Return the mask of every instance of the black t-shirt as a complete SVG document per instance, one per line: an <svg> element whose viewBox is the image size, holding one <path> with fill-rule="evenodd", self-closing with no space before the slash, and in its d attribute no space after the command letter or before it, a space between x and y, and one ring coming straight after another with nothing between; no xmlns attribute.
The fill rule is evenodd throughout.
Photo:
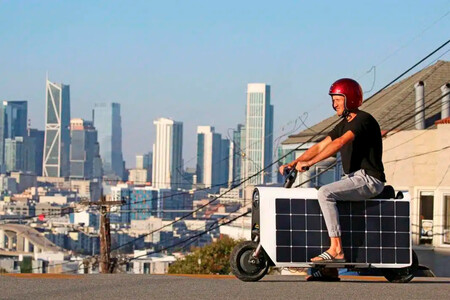
<svg viewBox="0 0 450 300"><path fill-rule="evenodd" d="M355 139L351 142L343 146L340 151L342 159L343 170L347 174L357 171L361 169L365 170L367 174L376 178L384 182L386 181L382 161L382 140L381 131L378 123L373 116L366 112L362 111L358 111L354 119L349 122L345 119L338 123L332 131L328 134L331 138L333 140L340 137L349 130L351 130L355 136Z"/></svg>

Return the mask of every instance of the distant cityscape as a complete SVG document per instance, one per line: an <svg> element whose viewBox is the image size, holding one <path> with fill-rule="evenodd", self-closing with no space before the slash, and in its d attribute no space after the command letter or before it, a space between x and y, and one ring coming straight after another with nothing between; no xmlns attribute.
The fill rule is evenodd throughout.
<svg viewBox="0 0 450 300"><path fill-rule="evenodd" d="M135 251L164 248L187 238L219 222L223 222L249 210L249 196L253 185L272 183L273 127L273 107L270 96L270 86L263 83L248 83L244 123L236 125L230 136L217 133L212 123L197 127L197 160L195 168L185 167L183 159L183 122L163 117L154 120L156 136L151 152L136 154L136 168L127 169L122 155L122 128L120 103L95 103L92 109L92 120L71 117L70 85L46 80L45 130L39 130L29 126L27 101L4 100L0 107L0 191L0 223L7 227L0 227L0 252L11 256L10 260L0 260L0 267L12 269L20 254L34 254L33 266L42 271L36 256L47 261L47 268L70 268L70 261L88 255L97 255L99 250L99 211L95 205L85 205L99 201L103 196L108 201L122 201L123 205L110 208L112 247L130 255ZM238 223L212 230L195 241L176 249L183 251L194 245L203 245L216 239L226 230L228 235L241 238L250 233L250 218L246 217ZM148 233L187 214L192 216L150 235ZM208 202L224 191L228 193L213 203ZM32 234L42 236L37 241L32 240ZM20 237L16 231L27 231ZM79 267L76 261L71 268ZM61 265L55 264L62 261L68 262Z"/></svg>

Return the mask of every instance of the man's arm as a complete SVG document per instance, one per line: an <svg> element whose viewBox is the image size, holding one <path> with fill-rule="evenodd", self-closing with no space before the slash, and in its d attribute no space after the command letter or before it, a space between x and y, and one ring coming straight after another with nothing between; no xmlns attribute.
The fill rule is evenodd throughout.
<svg viewBox="0 0 450 300"><path fill-rule="evenodd" d="M303 161L307 161L312 159L313 158L325 149L332 141L331 137L327 136L326 138L311 147L295 160L288 164L288 167L293 168L298 162Z"/></svg>
<svg viewBox="0 0 450 300"><path fill-rule="evenodd" d="M320 151L316 155L311 158L307 160L300 160L296 165L296 169L301 172L304 171L303 167L310 167L315 164L333 155L339 151L344 145L354 140L355 136L352 131L348 130L344 135L330 142ZM331 141L331 137L326 137L329 138Z"/></svg>
<svg viewBox="0 0 450 300"><path fill-rule="evenodd" d="M300 156L296 159L290 163L280 166L279 171L282 175L283 173L285 168L292 168L296 166L300 161L307 161L311 159L323 150L326 146L332 142L331 136L327 136L327 137L318 143L311 147Z"/></svg>

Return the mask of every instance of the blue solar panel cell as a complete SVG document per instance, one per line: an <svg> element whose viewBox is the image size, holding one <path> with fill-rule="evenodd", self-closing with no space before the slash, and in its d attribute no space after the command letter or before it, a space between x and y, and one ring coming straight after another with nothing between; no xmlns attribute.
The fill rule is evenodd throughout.
<svg viewBox="0 0 450 300"><path fill-rule="evenodd" d="M395 215L394 208L394 201L385 201L381 202L381 215L384 216L391 216Z"/></svg>
<svg viewBox="0 0 450 300"><path fill-rule="evenodd" d="M276 229L279 230L290 230L291 228L291 223L290 216L288 215L277 215L276 218Z"/></svg>
<svg viewBox="0 0 450 300"><path fill-rule="evenodd" d="M291 247L276 247L276 252L277 261L280 262L291 262Z"/></svg>
<svg viewBox="0 0 450 300"><path fill-rule="evenodd" d="M276 213L279 214L289 214L291 210L290 205L290 199L277 199L276 204Z"/></svg>
<svg viewBox="0 0 450 300"><path fill-rule="evenodd" d="M292 246L305 246L306 244L306 232L304 231L292 231Z"/></svg>
<svg viewBox="0 0 450 300"><path fill-rule="evenodd" d="M397 216L408 217L410 216L409 203L405 202L396 202L396 214Z"/></svg>
<svg viewBox="0 0 450 300"><path fill-rule="evenodd" d="M391 249L387 248L388 249L383 249L381 250L382 258L381 262L386 264L387 263L394 264L395 262L395 249Z"/></svg>
<svg viewBox="0 0 450 300"><path fill-rule="evenodd" d="M367 231L374 231L379 232L380 230L381 225L380 224L380 219L378 215L378 217L374 217L368 216L366 220L367 220Z"/></svg>
<svg viewBox="0 0 450 300"><path fill-rule="evenodd" d="M351 212L351 202L345 201L339 201L337 204L338 209L340 216L350 216Z"/></svg>
<svg viewBox="0 0 450 300"><path fill-rule="evenodd" d="M380 210L380 206L378 201L369 201L367 202L366 203L366 214L369 216L380 216L381 212Z"/></svg>
<svg viewBox="0 0 450 300"><path fill-rule="evenodd" d="M292 214L297 214L304 215L306 212L306 206L305 208L306 203L304 199L293 199L291 200Z"/></svg>
<svg viewBox="0 0 450 300"><path fill-rule="evenodd" d="M382 218L381 216L381 230L384 232L394 232L395 230L395 218L393 217L387 217L383 216Z"/></svg>
<svg viewBox="0 0 450 300"><path fill-rule="evenodd" d="M306 251L306 247L293 247L292 250L292 261L295 262L304 262L308 260Z"/></svg>
<svg viewBox="0 0 450 300"><path fill-rule="evenodd" d="M405 217L397 217L396 220L396 231L399 232L409 232L410 230L410 219Z"/></svg>
<svg viewBox="0 0 450 300"><path fill-rule="evenodd" d="M276 234L276 241L277 245L282 246L291 246L291 232L289 231L277 231Z"/></svg>
<svg viewBox="0 0 450 300"><path fill-rule="evenodd" d="M319 215L321 214L321 210L317 199L307 199L306 202L306 212L308 215L313 214Z"/></svg>
<svg viewBox="0 0 450 300"><path fill-rule="evenodd" d="M403 263L409 263L410 259L410 253L409 249L397 249L396 252L396 263L400 264Z"/></svg>
<svg viewBox="0 0 450 300"><path fill-rule="evenodd" d="M306 217L303 215L293 215L292 218L292 229L295 230L303 230L303 231L307 229L306 226Z"/></svg>

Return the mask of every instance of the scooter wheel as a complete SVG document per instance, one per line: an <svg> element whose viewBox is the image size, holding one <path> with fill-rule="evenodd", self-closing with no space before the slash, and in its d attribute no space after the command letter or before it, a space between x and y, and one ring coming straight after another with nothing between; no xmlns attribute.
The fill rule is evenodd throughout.
<svg viewBox="0 0 450 300"><path fill-rule="evenodd" d="M240 243L234 247L230 257L230 264L232 272L237 278L243 281L250 282L257 281L264 277L267 273L269 268L269 263L266 254L262 248L261 251L256 261L253 259L252 255L257 247L257 243L252 241L246 241Z"/></svg>
<svg viewBox="0 0 450 300"><path fill-rule="evenodd" d="M389 282L394 283L407 283L411 281L414 277L414 273L418 268L418 258L415 252L413 250L412 253L412 265L408 267L395 269L383 269L383 274L384 276Z"/></svg>

